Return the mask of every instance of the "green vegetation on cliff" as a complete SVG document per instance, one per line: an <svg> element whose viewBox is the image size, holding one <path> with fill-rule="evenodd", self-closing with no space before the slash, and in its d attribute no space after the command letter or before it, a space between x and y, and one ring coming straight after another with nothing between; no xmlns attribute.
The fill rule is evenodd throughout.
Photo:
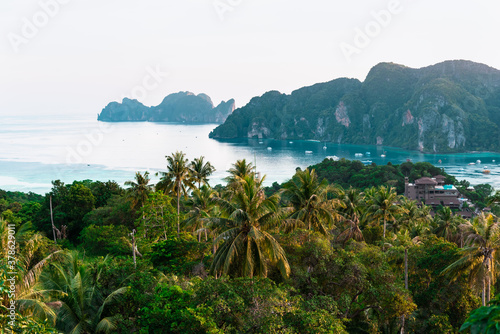
<svg viewBox="0 0 500 334"><path fill-rule="evenodd" d="M210 137L219 138L255 137L281 139L311 139L341 143L383 145L428 152L457 152L477 150L500 151L500 71L481 64L461 60L445 62L419 69L414 69L391 63L381 63L372 68L364 81L343 78L299 89L288 95L273 91L252 99L247 105L234 111L223 124L212 131Z"/></svg>

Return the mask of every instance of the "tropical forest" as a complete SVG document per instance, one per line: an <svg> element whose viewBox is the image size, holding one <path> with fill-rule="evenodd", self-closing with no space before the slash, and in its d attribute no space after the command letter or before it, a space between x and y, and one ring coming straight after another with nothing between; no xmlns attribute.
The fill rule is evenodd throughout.
<svg viewBox="0 0 500 334"><path fill-rule="evenodd" d="M443 169L424 162L380 165L366 165L358 161L326 159L317 165L297 170L285 183L268 185L252 163L243 159L234 162L227 172L223 184L209 184L214 168L203 156L191 160L181 151L165 156L165 169L156 175L138 171L123 186L113 181L80 180L69 184L54 179L51 191L45 195L0 190L0 265L1 333L303 333L496 333L500 331L500 284L498 276L500 241L500 194L487 184L473 187L445 173ZM405 176L410 181L441 174L475 205L473 218L465 219L448 207L432 208L404 197Z"/></svg>

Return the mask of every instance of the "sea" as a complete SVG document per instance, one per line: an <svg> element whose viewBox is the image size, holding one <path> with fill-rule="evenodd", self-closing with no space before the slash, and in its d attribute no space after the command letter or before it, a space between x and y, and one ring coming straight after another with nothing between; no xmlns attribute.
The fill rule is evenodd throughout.
<svg viewBox="0 0 500 334"><path fill-rule="evenodd" d="M320 162L329 157L335 157L360 160L365 163L388 164L399 164L408 160L415 162L426 161L443 168L448 173L460 180L466 179L473 185L483 183L491 184L495 189L500 189L500 153L480 152L453 154L427 154L384 146L352 145L306 140L278 140L245 138L228 140L208 139L209 133L217 124L190 125L175 123L130 122L112 123L98 122L94 117L80 116L32 116L28 117L2 117L0 127L0 189L44 194L50 191L54 179L70 184L75 180L113 180L122 185L128 180L133 180L137 171L149 171L153 184L159 179L156 173L167 170L166 156L181 150L189 160L202 156L217 169L210 178L210 185L223 184L229 168L239 159L244 159L255 164L257 171L266 176L264 184L269 186L274 182L284 182L292 177L297 167L303 168ZM482 173L486 168L490 174Z"/></svg>

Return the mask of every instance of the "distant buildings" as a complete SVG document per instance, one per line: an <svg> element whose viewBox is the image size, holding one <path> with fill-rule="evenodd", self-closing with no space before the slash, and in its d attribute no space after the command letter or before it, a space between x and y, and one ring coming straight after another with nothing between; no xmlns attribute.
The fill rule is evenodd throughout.
<svg viewBox="0 0 500 334"><path fill-rule="evenodd" d="M404 196L410 199L432 207L434 209L439 206L447 206L455 210L460 210L455 214L458 214L465 218L469 218L473 216L473 211L463 207L463 204L469 201L467 199L462 197L458 190L452 185L445 185L445 176L438 175L432 178L425 177L415 180L415 183L409 183L408 177L405 178L405 189ZM469 202L467 206L471 205Z"/></svg>

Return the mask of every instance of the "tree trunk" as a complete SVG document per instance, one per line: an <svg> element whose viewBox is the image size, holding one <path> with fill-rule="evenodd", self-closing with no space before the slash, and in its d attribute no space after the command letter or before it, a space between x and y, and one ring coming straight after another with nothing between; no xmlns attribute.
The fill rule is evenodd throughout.
<svg viewBox="0 0 500 334"><path fill-rule="evenodd" d="M408 290L408 250L409 249L405 248L404 259L404 268L405 274L404 272L405 278L405 289ZM404 334L405 332L405 316L403 314L402 318L402 321L401 334Z"/></svg>
<svg viewBox="0 0 500 334"><path fill-rule="evenodd" d="M486 279L487 283L486 288L486 304L488 304L490 300L491 288L490 272L491 264L491 259L488 259L487 262L487 274Z"/></svg>
<svg viewBox="0 0 500 334"><path fill-rule="evenodd" d="M486 306L485 298L486 296L486 290L485 279L483 276L482 284L483 282L482 293L482 306Z"/></svg>
<svg viewBox="0 0 500 334"><path fill-rule="evenodd" d="M180 232L180 187L178 187L177 192L177 235L179 238Z"/></svg>
<svg viewBox="0 0 500 334"><path fill-rule="evenodd" d="M405 248L404 262L405 270L405 289L408 290L408 250L409 249Z"/></svg>
<svg viewBox="0 0 500 334"><path fill-rule="evenodd" d="M136 269L136 247L135 234L133 231L132 236L132 241L133 255L134 269Z"/></svg>
<svg viewBox="0 0 500 334"><path fill-rule="evenodd" d="M53 232L53 236L55 244L57 244L55 229L55 227L53 217L52 199L52 198L51 194L49 198L50 200L50 212L52 228Z"/></svg>
<svg viewBox="0 0 500 334"><path fill-rule="evenodd" d="M383 225L383 235L384 243L385 245L386 230L386 220L384 216Z"/></svg>

